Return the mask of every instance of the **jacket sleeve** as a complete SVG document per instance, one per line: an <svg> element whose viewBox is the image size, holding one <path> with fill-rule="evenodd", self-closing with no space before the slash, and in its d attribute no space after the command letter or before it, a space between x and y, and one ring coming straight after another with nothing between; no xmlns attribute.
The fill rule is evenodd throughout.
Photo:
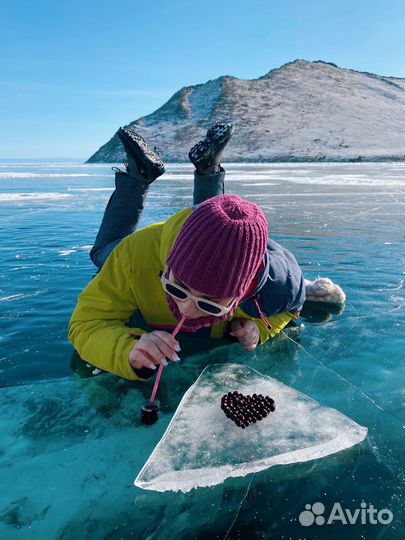
<svg viewBox="0 0 405 540"><path fill-rule="evenodd" d="M266 318L271 325L269 329L261 319L254 319L257 324L259 328L260 334L260 344L263 344L270 339L274 337L282 331L288 324L291 320L295 320L299 318L299 315L292 313L288 312L285 312Z"/></svg>
<svg viewBox="0 0 405 540"><path fill-rule="evenodd" d="M238 318L248 319L252 320L256 323L259 328L260 334L260 344L263 344L275 336L283 330L288 324L292 320L296 320L300 316L289 312L285 312L275 315L266 318L272 327L270 328L266 325L261 318L256 318L251 316L246 313L239 307L231 320Z"/></svg>
<svg viewBox="0 0 405 540"><path fill-rule="evenodd" d="M129 361L129 354L136 342L135 336L139 336L144 332L139 329L132 329L126 326L130 318L137 309L137 304L135 296L131 288L131 282L128 264L122 258L122 252L119 247L114 250L101 270L79 296L78 302L69 324L69 332L68 337L80 355L82 359L101 369L131 380L137 380L141 378L136 375Z"/></svg>

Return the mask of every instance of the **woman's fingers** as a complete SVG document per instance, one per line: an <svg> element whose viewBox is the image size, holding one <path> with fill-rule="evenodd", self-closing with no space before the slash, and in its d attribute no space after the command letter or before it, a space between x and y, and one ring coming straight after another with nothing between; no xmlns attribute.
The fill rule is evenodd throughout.
<svg viewBox="0 0 405 540"><path fill-rule="evenodd" d="M155 370L156 366L147 354L138 349L133 348L129 356L130 362L133 368L138 369L144 368L144 367Z"/></svg>
<svg viewBox="0 0 405 540"><path fill-rule="evenodd" d="M247 330L246 325L246 324L251 321L244 319L234 319L231 323L231 335L232 335L239 338L245 334Z"/></svg>
<svg viewBox="0 0 405 540"><path fill-rule="evenodd" d="M153 342L156 345L163 355L165 357L173 361L179 361L180 359L176 351L180 351L180 347L178 343L171 335L166 332L158 331L149 334L150 338Z"/></svg>
<svg viewBox="0 0 405 540"><path fill-rule="evenodd" d="M258 336L254 335L251 335L244 339L241 343L246 349L250 350L255 349L258 343Z"/></svg>
<svg viewBox="0 0 405 540"><path fill-rule="evenodd" d="M258 341L254 340L256 341L252 342L242 343L245 349L246 350L250 351L255 349L257 347Z"/></svg>
<svg viewBox="0 0 405 540"><path fill-rule="evenodd" d="M250 332L254 331L257 326L254 321L248 319L246 320L242 319L238 319L234 325L232 325L232 330L231 334L236 337L241 338L247 336Z"/></svg>
<svg viewBox="0 0 405 540"><path fill-rule="evenodd" d="M236 321L240 324L235 326L235 330L233 327L231 334L238 338L239 342L243 345L246 350L254 350L259 342L260 334L258 327L254 321L248 320L239 319Z"/></svg>
<svg viewBox="0 0 405 540"><path fill-rule="evenodd" d="M153 363L167 365L167 359L166 361L167 352L161 349L167 349L170 355L170 349L166 346L163 347L159 342L157 343L152 337L149 339L140 339L138 343L136 348L145 354L146 353Z"/></svg>
<svg viewBox="0 0 405 540"><path fill-rule="evenodd" d="M147 352L159 361L166 358L173 361L178 361L179 358L176 352L169 346L158 336L150 334L150 338L147 342ZM143 344L140 348L145 348Z"/></svg>
<svg viewBox="0 0 405 540"><path fill-rule="evenodd" d="M142 367L147 367L151 369L156 369L156 365L162 365L167 366L167 359L175 361L181 360L174 349L180 350L178 342L167 332L155 331L154 332L143 334L131 352L129 358L132 366L138 369Z"/></svg>
<svg viewBox="0 0 405 540"><path fill-rule="evenodd" d="M172 335L167 332L161 331L155 331L150 334L150 335L159 337L162 341L166 343L167 346L173 350L173 351L178 352L181 350L179 343Z"/></svg>
<svg viewBox="0 0 405 540"><path fill-rule="evenodd" d="M240 319L234 319L231 323L231 333L232 335L236 335L243 327L242 320Z"/></svg>

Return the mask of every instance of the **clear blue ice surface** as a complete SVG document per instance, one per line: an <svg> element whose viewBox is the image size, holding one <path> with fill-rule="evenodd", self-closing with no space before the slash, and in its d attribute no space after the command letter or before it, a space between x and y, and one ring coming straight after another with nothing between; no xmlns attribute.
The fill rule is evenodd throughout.
<svg viewBox="0 0 405 540"><path fill-rule="evenodd" d="M73 369L75 354L66 338L68 321L80 292L96 272L88 255L115 181L109 165L0 163L0 402L0 539L184 539L188 538L395 539L404 537L404 323L405 303L404 196L403 163L313 164L227 164L226 189L261 205L268 218L271 236L294 253L307 279L329 277L341 285L348 297L344 310L310 310L302 315L300 336L288 330L251 354L234 344L183 356L181 364L166 367L160 388L161 418L155 426L141 426L138 411L150 395L153 382L132 383L107 374L85 378ZM303 463L292 463L187 492L154 492L135 488L132 482L165 432L183 396L208 364L244 364L342 413L369 430L365 442L335 455ZM192 166L173 164L150 188L141 227L162 220L192 203ZM363 503L393 512L391 523L343 523L303 526L298 518L306 505L321 501L327 514L336 502L353 512ZM204 430L197 417L191 429Z"/></svg>

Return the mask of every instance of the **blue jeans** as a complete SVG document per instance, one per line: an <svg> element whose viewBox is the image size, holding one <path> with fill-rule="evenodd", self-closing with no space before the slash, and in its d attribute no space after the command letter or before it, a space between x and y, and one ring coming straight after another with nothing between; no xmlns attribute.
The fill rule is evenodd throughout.
<svg viewBox="0 0 405 540"><path fill-rule="evenodd" d="M93 247L90 252L90 259L100 270L113 249L127 236L135 231L139 222L144 206L144 202L149 186L141 176L131 176L123 172L115 172L115 183L116 187L108 203ZM205 175L200 175L195 171L194 176L193 204L196 205L210 198L224 193L224 186L225 170L221 168L220 173Z"/></svg>

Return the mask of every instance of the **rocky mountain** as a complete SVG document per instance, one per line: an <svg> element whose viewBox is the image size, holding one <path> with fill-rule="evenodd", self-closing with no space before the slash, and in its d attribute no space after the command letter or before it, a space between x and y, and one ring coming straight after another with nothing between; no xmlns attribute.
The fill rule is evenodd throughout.
<svg viewBox="0 0 405 540"><path fill-rule="evenodd" d="M153 147L157 147L163 161L187 161L187 153L191 146L205 135L207 128L220 120L235 123L236 130L226 150L225 161L332 161L405 160L405 80L340 68L331 63L296 60L253 80L243 80L227 75L205 83L183 88L177 92L161 107L151 114L131 122ZM88 162L122 162L125 153L118 137L115 133L112 138L90 157Z"/></svg>

